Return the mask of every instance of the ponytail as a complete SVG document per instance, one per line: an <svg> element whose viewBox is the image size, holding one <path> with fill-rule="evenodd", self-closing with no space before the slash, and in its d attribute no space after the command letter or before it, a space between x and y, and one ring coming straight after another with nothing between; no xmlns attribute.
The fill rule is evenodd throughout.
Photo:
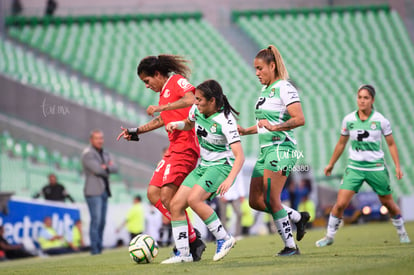
<svg viewBox="0 0 414 275"><path fill-rule="evenodd" d="M221 85L216 81L211 79L212 80L207 80L197 86L196 90L197 89L201 91L206 100L210 100L211 98L215 98L216 106L216 107L219 111L223 107L223 111L226 118L228 118L228 115L232 112L234 116L238 116L239 112L234 109L230 104L226 96L223 92Z"/></svg>
<svg viewBox="0 0 414 275"><path fill-rule="evenodd" d="M280 79L285 80L289 79L289 75L281 55L277 48L273 45L269 45L268 48L260 50L256 56L256 58L260 58L266 62L266 64L270 64L272 62L276 63L275 64L275 77Z"/></svg>
<svg viewBox="0 0 414 275"><path fill-rule="evenodd" d="M228 100L226 95L223 94L222 98L223 104L223 111L225 115L226 119L227 118L231 111L232 112L234 116L238 116L240 113L231 106Z"/></svg>
<svg viewBox="0 0 414 275"><path fill-rule="evenodd" d="M157 71L163 76L167 77L173 72L181 75L188 79L190 74L190 70L186 63L190 62L182 57L183 56L162 54L158 56L148 56L141 60L137 68L137 72L138 76L143 73L149 76L154 76Z"/></svg>

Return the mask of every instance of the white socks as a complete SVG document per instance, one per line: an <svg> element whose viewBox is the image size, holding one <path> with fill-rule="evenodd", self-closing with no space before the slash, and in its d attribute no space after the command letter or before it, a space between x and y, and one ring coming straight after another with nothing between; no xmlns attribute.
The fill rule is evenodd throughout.
<svg viewBox="0 0 414 275"><path fill-rule="evenodd" d="M175 242L177 250L180 252L180 255L185 256L189 256L190 252L189 246L188 229L188 225L186 220L182 221L171 221L173 235Z"/></svg>
<svg viewBox="0 0 414 275"><path fill-rule="evenodd" d="M328 223L327 232L326 236L332 239L334 238L336 233L339 228L340 225L342 221L342 219L336 217L331 214L330 214Z"/></svg>
<svg viewBox="0 0 414 275"><path fill-rule="evenodd" d="M405 230L403 218L399 215L395 217L397 218L391 218L392 223L397 230L398 235L402 235L407 234L406 230Z"/></svg>
<svg viewBox="0 0 414 275"><path fill-rule="evenodd" d="M299 222L301 218L301 214L297 211L283 204L282 205L284 209L285 209L288 214L289 219L294 223L295 223Z"/></svg>
<svg viewBox="0 0 414 275"><path fill-rule="evenodd" d="M224 227L223 226L220 220L215 212L213 212L213 214L206 220L204 222L207 226L209 230L217 240L223 239L227 240L228 238L228 234Z"/></svg>

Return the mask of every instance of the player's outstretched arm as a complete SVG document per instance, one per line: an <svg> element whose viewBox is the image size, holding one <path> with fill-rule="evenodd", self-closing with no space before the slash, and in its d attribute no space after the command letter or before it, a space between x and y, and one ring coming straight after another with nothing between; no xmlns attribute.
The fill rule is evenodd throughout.
<svg viewBox="0 0 414 275"><path fill-rule="evenodd" d="M165 105L156 106L154 105L150 105L147 109L147 113L148 115L152 115L156 112L185 108L189 107L193 105L195 101L195 97L193 93L191 91L189 92L188 92L182 97L176 101Z"/></svg>
<svg viewBox="0 0 414 275"><path fill-rule="evenodd" d="M338 142L335 147L333 154L329 163L326 167L325 166L324 172L326 176L330 176L335 164L339 158L342 154L345 148L347 142L349 138L349 136L345 135L341 135Z"/></svg>
<svg viewBox="0 0 414 275"><path fill-rule="evenodd" d="M244 128L239 125L237 125L237 128L240 136L255 134L257 134L257 126L255 125L251 126L247 128Z"/></svg>
<svg viewBox="0 0 414 275"><path fill-rule="evenodd" d="M136 138L138 138L138 134L140 134L152 131L161 127L164 126L164 122L161 117L162 116L158 116L153 119L147 123L143 125L136 128L123 128L121 125L122 132L118 135L117 140L118 140L122 137L127 140L140 140ZM133 133L132 134L131 130L135 130L137 132Z"/></svg>
<svg viewBox="0 0 414 275"><path fill-rule="evenodd" d="M171 123L167 124L166 129L168 132L172 132L175 130L182 130L187 131L192 129L193 127L194 129L195 122L190 121L188 118L182 121L178 121L170 122Z"/></svg>
<svg viewBox="0 0 414 275"><path fill-rule="evenodd" d="M400 164L398 150L398 149L392 134L385 136L385 139L389 148L390 153L395 165L396 173L396 177L397 179L401 179L403 176L402 169L401 171Z"/></svg>

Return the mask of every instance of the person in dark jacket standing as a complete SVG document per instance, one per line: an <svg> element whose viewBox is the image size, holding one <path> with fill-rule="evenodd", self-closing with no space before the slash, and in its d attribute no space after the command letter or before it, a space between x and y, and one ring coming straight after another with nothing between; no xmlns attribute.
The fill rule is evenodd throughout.
<svg viewBox="0 0 414 275"><path fill-rule="evenodd" d="M111 194L109 180L109 175L112 173L117 173L118 168L113 162L108 152L103 150L104 138L102 131L98 130L93 130L90 135L90 146L85 149L82 154L82 163L86 179L84 189L84 193L90 214L90 230L91 252L92 255L100 254L102 251L103 235L107 209L107 201Z"/></svg>

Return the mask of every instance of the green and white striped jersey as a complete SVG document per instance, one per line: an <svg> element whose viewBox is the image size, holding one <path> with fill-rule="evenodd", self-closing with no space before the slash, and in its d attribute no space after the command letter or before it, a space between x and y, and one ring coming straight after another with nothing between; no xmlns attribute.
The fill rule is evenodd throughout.
<svg viewBox="0 0 414 275"><path fill-rule="evenodd" d="M381 146L382 135L386 136L392 134L390 123L384 116L377 111L373 110L371 114L367 120L361 121L358 115L358 111L354 111L343 118L341 135L348 136L350 137L351 142L349 150L349 160L348 167L359 170L377 171L384 169L384 155Z"/></svg>
<svg viewBox="0 0 414 275"><path fill-rule="evenodd" d="M291 117L287 111L287 107L291 104L296 102L300 102L299 94L295 87L292 84L285 80L278 80L267 87L263 87L261 94L256 104L256 108L255 112L257 123L263 119L267 119L271 125L275 125L283 123L290 119ZM269 131L263 127L261 128L257 127L259 136L259 140L261 148L277 144L285 145L282 143L288 142L295 147L296 143L293 130L283 131Z"/></svg>
<svg viewBox="0 0 414 275"><path fill-rule="evenodd" d="M206 118L204 115L199 112L196 105L193 105L189 113L188 120L195 122L195 127L198 140L200 146L201 164L199 165L206 166L227 164L232 165L234 161L234 155L230 147L231 144L240 141L240 137L237 128L237 123L235 118L231 112L226 119L224 112L220 111Z"/></svg>

